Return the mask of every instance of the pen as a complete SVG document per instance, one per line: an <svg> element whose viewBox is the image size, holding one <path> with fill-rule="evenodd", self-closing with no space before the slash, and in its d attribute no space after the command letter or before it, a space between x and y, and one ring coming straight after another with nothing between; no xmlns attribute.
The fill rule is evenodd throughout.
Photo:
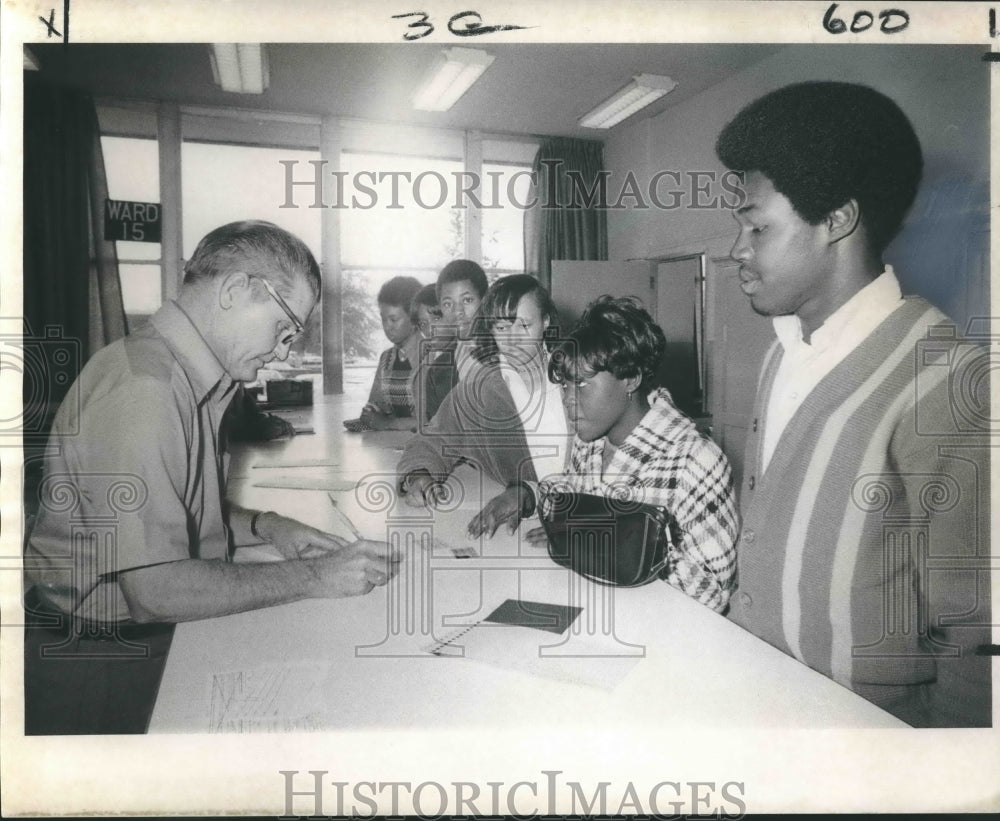
<svg viewBox="0 0 1000 821"><path fill-rule="evenodd" d="M299 435L314 434L314 428L293 428L295 435Z"/></svg>
<svg viewBox="0 0 1000 821"><path fill-rule="evenodd" d="M364 538L353 523L340 509L335 498L332 494L328 493L328 497L335 513L350 530L357 540L363 540Z"/></svg>

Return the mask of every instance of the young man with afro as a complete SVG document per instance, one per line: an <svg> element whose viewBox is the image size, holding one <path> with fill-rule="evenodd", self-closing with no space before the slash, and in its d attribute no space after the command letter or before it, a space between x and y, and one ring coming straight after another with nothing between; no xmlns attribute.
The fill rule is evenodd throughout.
<svg viewBox="0 0 1000 821"><path fill-rule="evenodd" d="M739 233L730 255L740 264L741 287L755 312L772 318L777 338L764 357L748 436L741 501L743 527L738 545L738 585L729 616L746 629L914 726L991 726L990 657L983 652L990 640L988 419L970 419L958 395L982 367L987 351L964 341L944 314L920 297L902 296L899 281L881 257L917 194L923 163L919 141L908 118L892 100L868 87L838 82L808 82L781 88L748 105L721 132L715 150L726 167L743 173L742 200L734 211Z"/></svg>

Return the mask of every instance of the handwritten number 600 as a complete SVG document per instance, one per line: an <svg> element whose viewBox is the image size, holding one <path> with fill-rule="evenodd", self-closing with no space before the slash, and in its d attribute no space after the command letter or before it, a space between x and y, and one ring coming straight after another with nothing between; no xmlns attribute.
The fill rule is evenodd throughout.
<svg viewBox="0 0 1000 821"><path fill-rule="evenodd" d="M885 34L892 34L897 33L908 27L910 21L908 13L900 9L884 9L878 15L880 21L880 31ZM839 4L833 3L828 9L823 19L823 25L826 31L832 34L841 34L848 30L847 24L843 20L833 16ZM850 33L860 33L869 29L874 23L874 17L870 11L860 10L854 14L850 27ZM894 17L902 18L900 23L890 24L890 19Z"/></svg>

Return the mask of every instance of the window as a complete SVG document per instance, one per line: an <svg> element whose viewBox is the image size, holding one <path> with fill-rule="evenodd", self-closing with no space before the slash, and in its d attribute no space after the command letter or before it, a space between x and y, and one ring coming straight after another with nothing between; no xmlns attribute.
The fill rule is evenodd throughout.
<svg viewBox="0 0 1000 821"><path fill-rule="evenodd" d="M160 201L158 147L156 139L105 136L101 139L110 199L155 203ZM142 322L158 309L162 301L160 260L162 244L130 241L115 241L125 310L131 329Z"/></svg>
<svg viewBox="0 0 1000 821"><path fill-rule="evenodd" d="M345 354L349 359L368 360L375 358L387 345L377 318L376 296L381 286L393 276L410 275L425 284L434 282L438 272L448 261L465 256L463 210L455 207L455 174L462 171L463 163L456 159L353 152L344 152L341 157L341 170L344 174L342 203L355 205L340 212L341 261L345 290ZM347 315L349 297L353 307L369 312L375 323Z"/></svg>
<svg viewBox="0 0 1000 821"><path fill-rule="evenodd" d="M392 276L411 275L423 283L433 283L441 267L454 258L480 258L489 278L523 271L523 205L530 193L529 174L537 143L529 139L490 137L454 130L345 119L339 121L340 173L344 183L337 199L349 206L337 208L343 290L343 331L346 359L357 368L372 368L379 352L386 347L375 302L378 289ZM285 207L287 162L294 161L294 179L308 179L311 161L320 160L321 124L315 116L181 106L183 141L181 147L181 255L188 260L201 237L219 225L242 219L268 219L301 237L321 263L322 211L297 188L294 208ZM111 198L160 203L157 107L142 103L123 103L99 107ZM161 306L163 285L162 252L159 243L117 242L126 311L133 327ZM317 305L289 361L297 371L322 370L321 311ZM480 174L475 196L488 207L472 213L459 191L475 178L470 174ZM326 175L324 201L331 206L337 178ZM479 236L468 237L470 219Z"/></svg>
<svg viewBox="0 0 1000 821"><path fill-rule="evenodd" d="M477 186L459 156L464 152L458 133L387 132L371 124L348 124L341 160L343 187L337 198L340 204L353 206L340 211L341 262L345 289L345 355L358 364L376 355L387 345L377 320L375 301L378 289L392 276L410 275L425 283L434 283L438 272L449 260L471 256L466 243L466 222L469 218L469 204L459 191L472 185L474 195L485 206L481 211L481 261L489 279L524 271L523 206L529 196L531 161L538 146L533 141L483 140L481 144L485 160ZM367 319L347 317L348 304L357 309L367 304L372 315ZM379 151L361 150L361 145L376 145ZM347 334L349 323L355 332Z"/></svg>
<svg viewBox="0 0 1000 821"><path fill-rule="evenodd" d="M502 275L524 272L524 206L530 194L530 165L483 163L483 203L492 207L482 209L482 244L483 266L487 271ZM493 208L493 204L499 204L500 208Z"/></svg>
<svg viewBox="0 0 1000 821"><path fill-rule="evenodd" d="M463 254L464 242L459 208L455 208L454 175L463 169L462 161L430 158L344 152L340 167L345 174L344 201L354 206L341 211L341 263L348 268L391 269L399 273L429 274L433 277L447 261ZM366 194L364 187L372 190L374 194Z"/></svg>
<svg viewBox="0 0 1000 821"><path fill-rule="evenodd" d="M309 168L308 161L319 159L318 151L183 141L181 153L183 256L190 259L200 239L213 229L233 221L259 219L273 222L302 239L321 264L321 222L319 210L306 207L281 209L285 194L285 167L278 161L291 160ZM274 367L301 372L319 372L321 368L321 311L318 304L306 322L306 333L294 345L286 366L276 362Z"/></svg>
<svg viewBox="0 0 1000 821"><path fill-rule="evenodd" d="M500 275L524 273L524 226L525 208L532 193L530 174L534 158L538 149L538 142L530 139L487 137L481 141L483 188L482 201L492 207L482 210L482 251L484 266Z"/></svg>
<svg viewBox="0 0 1000 821"><path fill-rule="evenodd" d="M206 143L185 141L182 146L182 229L184 258L189 259L200 239L215 227L238 220L260 219L272 222L291 232L303 240L317 258L321 261L320 210L306 207L281 209L285 194L285 167L278 161L290 160L309 168L308 161L319 159L319 152L292 149Z"/></svg>

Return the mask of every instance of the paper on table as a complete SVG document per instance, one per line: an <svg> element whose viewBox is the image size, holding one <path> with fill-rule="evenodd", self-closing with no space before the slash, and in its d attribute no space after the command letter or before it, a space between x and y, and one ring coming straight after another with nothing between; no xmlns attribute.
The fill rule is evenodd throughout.
<svg viewBox="0 0 1000 821"><path fill-rule="evenodd" d="M366 480L349 480L328 476L309 477L287 476L283 476L272 479L267 479L255 482L253 487L337 491L345 491L354 490L356 486L364 482Z"/></svg>
<svg viewBox="0 0 1000 821"><path fill-rule="evenodd" d="M431 539L425 538L421 540L421 546L425 549L429 549L432 555L436 557L465 559L478 557L480 554L476 547L469 545L461 545L457 546L443 540L436 538Z"/></svg>
<svg viewBox="0 0 1000 821"><path fill-rule="evenodd" d="M313 459L294 459L282 461L264 462L252 465L253 469L316 467L334 467L339 466L339 462L326 458L315 458Z"/></svg>
<svg viewBox="0 0 1000 821"><path fill-rule="evenodd" d="M216 672L211 674L211 688L209 733L290 732L323 729L323 702L321 685L327 673L326 667L317 665L294 667L272 667L244 671Z"/></svg>
<svg viewBox="0 0 1000 821"><path fill-rule="evenodd" d="M423 648L428 653L442 657L461 658L521 672L540 677L573 682L611 691L623 680L639 660L640 656L622 654L620 646L606 637L572 634L567 628L557 635L554 628L563 624L571 626L581 609L508 600L482 621L453 631L441 640ZM509 611L512 601L520 612L538 610L537 616L543 623L526 626L526 619L510 621L493 621L505 608ZM548 614L540 612L545 607L551 608ZM559 624L548 623L553 619Z"/></svg>

